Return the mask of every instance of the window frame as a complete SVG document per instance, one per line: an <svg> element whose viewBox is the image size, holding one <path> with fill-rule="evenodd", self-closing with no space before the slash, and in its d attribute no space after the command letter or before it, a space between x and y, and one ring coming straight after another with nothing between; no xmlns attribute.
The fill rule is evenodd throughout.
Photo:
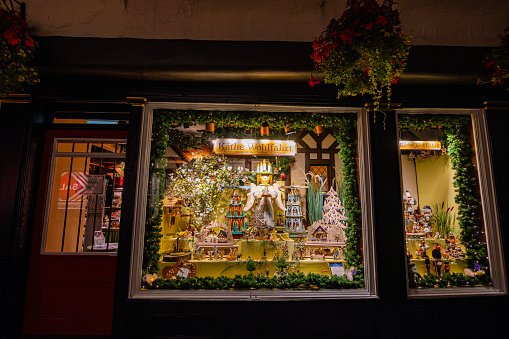
<svg viewBox="0 0 509 339"><path fill-rule="evenodd" d="M379 298L378 293L374 225L372 193L373 181L371 170L371 159L368 112L366 108L297 106L199 103L158 103L146 103L142 114L140 144L137 168L135 205L133 223L133 234L131 248L129 285L128 298L147 300L155 299L174 300L295 300L318 299L362 299ZM359 162L359 184L362 215L362 221L365 289L357 290L225 290L218 291L212 290L141 290L141 286L144 234L150 159L150 144L154 111L160 109L224 111L239 111L286 112L341 113L350 113L357 114L357 131Z"/></svg>
<svg viewBox="0 0 509 339"><path fill-rule="evenodd" d="M406 108L397 110L397 115L407 114L436 114L469 115L471 118L477 168L478 177L486 239L492 282L492 286L429 288L409 288L408 283L408 271L406 272L407 282L407 296L412 299L427 298L441 298L465 296L507 295L507 278L505 274L505 267L502 243L502 238L496 194L492 160L491 147L485 109L472 109L438 108L429 109L423 108ZM401 157L399 157L400 164L400 178L402 181L401 170ZM401 231L404 232L404 226Z"/></svg>
<svg viewBox="0 0 509 339"><path fill-rule="evenodd" d="M107 251L101 252L97 251L85 252L49 252L45 251L47 238L52 195L52 190L54 182L54 173L56 165L56 159L59 157L78 157L83 158L87 157L118 158L126 159L126 153L114 153L92 152L58 152L58 146L59 142L67 142L108 143L122 143L127 144L127 139L123 138L112 138L82 137L84 138L60 137L52 137L51 159L49 171L49 176L46 188L44 213L43 230L41 240L40 255L98 255L117 256L117 251Z"/></svg>

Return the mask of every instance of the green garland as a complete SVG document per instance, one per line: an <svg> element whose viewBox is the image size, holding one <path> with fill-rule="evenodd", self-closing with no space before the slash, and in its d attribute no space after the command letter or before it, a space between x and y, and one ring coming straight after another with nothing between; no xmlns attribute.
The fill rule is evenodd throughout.
<svg viewBox="0 0 509 339"><path fill-rule="evenodd" d="M471 120L469 116L446 115L399 115L399 126L401 130L418 129L442 129L449 154L451 158L452 167L455 171L454 184L456 194L455 201L458 205L458 219L461 230L460 239L466 248L466 260L467 268L474 270L480 269L489 273L489 263L485 241L482 230L482 212L476 196L478 189L478 185L475 168L472 161L472 146L470 142L470 134L469 127ZM487 274L483 281L490 278Z"/></svg>
<svg viewBox="0 0 509 339"><path fill-rule="evenodd" d="M214 277L197 277L170 279L157 279L152 284L142 281L142 288L149 289L195 289L216 290L239 289L307 289L311 288L326 289L353 289L364 288L364 282L360 276L354 276L353 281L349 281L346 276L328 276L312 273L305 274L301 273L291 273L273 277L267 277L260 275L248 274L250 275L236 275L232 278L224 276Z"/></svg>
<svg viewBox="0 0 509 339"><path fill-rule="evenodd" d="M343 166L341 170L342 176L342 183L344 200L343 205L348 212L348 226L345 230L345 234L347 239L344 255L346 264L352 267L356 267L359 275L363 275L362 252L362 225L361 220L362 216L359 195L359 190L356 159L357 153L357 148L355 143L357 132L357 126L356 117L342 116L338 122L338 132L334 135L341 146L339 154Z"/></svg>
<svg viewBox="0 0 509 339"><path fill-rule="evenodd" d="M145 244L143 260L143 271L149 273L157 273L160 256L159 251L160 247L162 212L162 202L164 198L165 182L165 156L168 145L175 144L183 148L196 148L201 143L201 139L187 137L174 127L214 122L217 128L226 128L229 124L234 123L236 129L241 128L248 129L261 127L262 123L267 122L272 132L283 129L284 127L297 129L312 130L317 126L334 127L339 129L335 136L341 147L339 155L343 163L343 185L345 189L345 200L343 204L350 214L349 226L346 230L346 235L348 239L345 252L345 264L357 268L358 277L362 277L363 268L362 261L362 245L361 214L357 176L356 153L356 114L327 114L302 112L282 113L244 111L210 111L156 110L154 114L151 150L150 180L148 194L147 213L145 231ZM154 184L158 180L158 187Z"/></svg>
<svg viewBox="0 0 509 339"><path fill-rule="evenodd" d="M408 267L409 285L410 288L427 288L462 287L485 286L491 285L491 279L489 275L485 274L477 275L473 277L470 277L464 274L456 273L445 273L440 276L432 274L426 274L422 276L414 271L415 264L411 260L410 254L407 258Z"/></svg>
<svg viewBox="0 0 509 339"><path fill-rule="evenodd" d="M154 114L150 159L149 178L149 186L147 194L147 200L144 242L143 261L143 272L156 273L159 271L160 247L160 240L162 236L161 227L163 212L163 205L166 173L165 172L167 145L170 144L172 133L169 132L171 124L169 117L161 114Z"/></svg>
<svg viewBox="0 0 509 339"><path fill-rule="evenodd" d="M162 109L156 110L155 115L161 114L170 117L174 126L194 125L215 122L215 128L225 128L232 122L236 128L260 128L264 122L268 123L271 129L282 129L285 127L312 131L316 126L332 127L341 123L340 118L343 114L314 113L302 112L277 112L237 111L199 111L191 110L187 111L179 110L169 110Z"/></svg>

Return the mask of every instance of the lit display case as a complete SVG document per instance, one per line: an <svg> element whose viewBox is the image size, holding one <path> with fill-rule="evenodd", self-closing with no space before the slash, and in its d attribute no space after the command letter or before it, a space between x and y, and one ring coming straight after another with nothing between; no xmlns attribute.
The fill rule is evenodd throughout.
<svg viewBox="0 0 509 339"><path fill-rule="evenodd" d="M410 297L494 292L505 288L505 279L501 271L501 252L498 220L495 199L495 188L493 182L484 112L480 110L408 110L408 114L398 114L401 162L403 219L408 263L408 281Z"/></svg>
<svg viewBox="0 0 509 339"><path fill-rule="evenodd" d="M138 192L147 194L142 244L134 247L140 258L138 282L132 284L132 293L144 298L152 292L169 297L203 297L203 290L210 297L226 297L231 293L241 297L246 290L256 290L258 296L273 297L284 291L291 297L306 297L306 291L328 291L323 295L329 297L350 290L349 295L373 296L375 291L373 273L371 218L366 201L370 194L370 178L365 166L368 150L359 148L359 144L366 145L363 135L366 114L351 111L318 113L299 110L274 113L270 111L220 111L155 109L147 113L149 121L145 130L146 140L150 137L150 153L141 152L149 163L146 173L141 172Z"/></svg>

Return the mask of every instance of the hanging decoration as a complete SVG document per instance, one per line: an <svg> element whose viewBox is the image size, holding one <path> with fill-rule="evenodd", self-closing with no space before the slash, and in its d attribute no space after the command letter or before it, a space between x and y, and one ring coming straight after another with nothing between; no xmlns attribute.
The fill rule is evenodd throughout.
<svg viewBox="0 0 509 339"><path fill-rule="evenodd" d="M349 0L347 4L347 8L340 19L332 19L321 35L314 40L311 58L314 63L314 75L316 76L318 72L322 72L326 83L338 85L338 97L370 94L373 100L375 112L380 110L380 103L385 89L388 108L390 104L392 84L396 83L405 69L410 47L408 37L401 31L398 8L394 8L395 2L391 0L385 0L381 5L375 0ZM320 82L312 74L308 81L311 88Z"/></svg>
<svg viewBox="0 0 509 339"><path fill-rule="evenodd" d="M0 86L0 97L4 97L12 94L22 89L23 85L32 85L40 82L37 69L31 65L37 48L37 44L29 35L26 21L20 13L9 7L7 2L3 2L7 8L0 8Z"/></svg>
<svg viewBox="0 0 509 339"><path fill-rule="evenodd" d="M485 57L482 61L486 68L490 69L491 75L491 79L487 81L483 81L478 79L477 84L490 84L494 86L500 85L504 85L505 80L509 79L509 26L504 29L505 36L502 40L502 46L494 49L492 51L485 55ZM509 91L509 87L506 86L505 90Z"/></svg>

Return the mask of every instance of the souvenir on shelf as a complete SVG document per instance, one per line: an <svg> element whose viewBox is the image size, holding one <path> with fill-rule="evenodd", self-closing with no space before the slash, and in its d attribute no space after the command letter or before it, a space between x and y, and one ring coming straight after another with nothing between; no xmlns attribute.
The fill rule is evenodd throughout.
<svg viewBox="0 0 509 339"><path fill-rule="evenodd" d="M193 264L186 260L178 260L174 266L166 266L162 271L162 277L165 279L176 279L177 277L184 278L188 278L196 276L196 269Z"/></svg>
<svg viewBox="0 0 509 339"><path fill-rule="evenodd" d="M426 235L430 228L429 223L431 216L430 210L428 210L429 206L425 206L422 213L418 206L414 206L418 203L411 195L407 189L403 197L404 206L405 214L405 227L408 238L413 238L418 239Z"/></svg>
<svg viewBox="0 0 509 339"><path fill-rule="evenodd" d="M256 172L257 172L257 186L252 183L248 196L248 200L244 209L244 211L249 211L255 204L255 200L258 201L258 209L257 214L263 219L262 223L267 227L273 229L275 226L273 201L275 201L277 205L280 209L284 210L285 208L281 200L281 193L279 184L276 183L272 184L273 178L271 162L267 163L265 159L264 159L262 164L258 164Z"/></svg>
<svg viewBox="0 0 509 339"><path fill-rule="evenodd" d="M245 213L243 208L241 196L236 188L230 198L228 210L226 216L226 224L235 238L241 238L246 228Z"/></svg>
<svg viewBox="0 0 509 339"><path fill-rule="evenodd" d="M262 240L269 239L272 232L272 228L267 224L267 220L264 211L264 206L262 202L256 200L255 207L251 214L250 219L254 220L251 227L245 232L245 237L248 239L255 239Z"/></svg>
<svg viewBox="0 0 509 339"><path fill-rule="evenodd" d="M345 212L338 197L337 193L332 187L327 194L323 208L324 212L322 219L313 223L308 230L307 240L305 245L308 247L340 247L345 245L345 235L344 230L347 226L343 222L349 219L345 216Z"/></svg>
<svg viewBox="0 0 509 339"><path fill-rule="evenodd" d="M206 249L216 249L220 248L229 252L238 248L238 245L234 245L233 241L233 237L229 227L228 228L225 224L221 224L216 222L213 222L208 225L203 226L197 236L197 242L195 247L199 250L202 248Z"/></svg>
<svg viewBox="0 0 509 339"><path fill-rule="evenodd" d="M306 232L304 228L303 221L303 216L301 207L300 202L299 193L294 185L292 185L286 203L286 230L290 235L290 237L302 237Z"/></svg>

